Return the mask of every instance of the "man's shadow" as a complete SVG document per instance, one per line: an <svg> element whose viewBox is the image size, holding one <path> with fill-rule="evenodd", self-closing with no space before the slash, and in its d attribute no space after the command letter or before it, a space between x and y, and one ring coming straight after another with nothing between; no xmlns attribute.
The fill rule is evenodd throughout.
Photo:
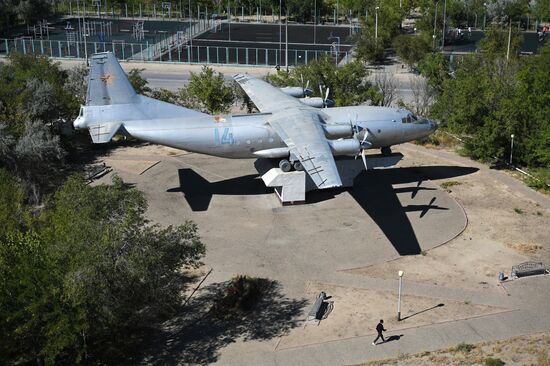
<svg viewBox="0 0 550 366"><path fill-rule="evenodd" d="M405 337L404 336L403 334L399 335L393 335L387 338L386 339L384 343L388 343L393 341L397 341L401 339L401 337Z"/></svg>

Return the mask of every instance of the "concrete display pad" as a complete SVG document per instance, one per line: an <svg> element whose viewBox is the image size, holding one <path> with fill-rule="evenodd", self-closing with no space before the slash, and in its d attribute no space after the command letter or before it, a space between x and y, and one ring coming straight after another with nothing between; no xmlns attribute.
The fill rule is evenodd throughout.
<svg viewBox="0 0 550 366"><path fill-rule="evenodd" d="M293 277L296 268L305 273L361 267L403 255L413 255L442 244L458 235L466 226L466 216L461 206L446 193L430 182L430 178L440 179L469 174L476 169L443 166L398 168L363 172L356 178L354 187L349 189L336 189L308 192L305 206L282 207L271 188L266 187L253 167L254 160L232 160L191 154L179 157L155 157L162 161L140 176L130 175L120 169L119 175L147 193L149 201L149 217L155 222L166 224L180 224L186 219L192 219L199 225L203 239L209 248L209 256L219 265L216 269L238 273L241 259L248 263L250 270L259 272L266 276L279 275ZM141 160L154 160L143 156ZM229 256L235 260L224 261ZM266 260L273 264L266 267ZM288 259L289 252L295 254Z"/></svg>

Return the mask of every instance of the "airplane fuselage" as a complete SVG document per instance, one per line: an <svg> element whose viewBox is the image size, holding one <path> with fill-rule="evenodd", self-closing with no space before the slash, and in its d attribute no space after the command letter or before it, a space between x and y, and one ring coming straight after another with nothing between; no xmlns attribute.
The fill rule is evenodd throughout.
<svg viewBox="0 0 550 366"><path fill-rule="evenodd" d="M135 138L188 151L229 158L252 158L262 156L257 152L282 150L287 147L281 138L268 123L271 113L213 116L202 114L195 116L157 116L157 118L149 113L137 113L133 116L125 109L124 122L122 132ZM366 106L355 106L320 109L318 113L322 114L328 126L350 127L349 136L341 136L351 138L353 133L351 126L356 125L358 129L363 131L368 129L371 148L379 148L398 144L427 136L435 130L435 124L427 120L412 121L407 119L411 112L401 109ZM116 111L110 108L109 113L112 119ZM140 109L140 104L132 107Z"/></svg>

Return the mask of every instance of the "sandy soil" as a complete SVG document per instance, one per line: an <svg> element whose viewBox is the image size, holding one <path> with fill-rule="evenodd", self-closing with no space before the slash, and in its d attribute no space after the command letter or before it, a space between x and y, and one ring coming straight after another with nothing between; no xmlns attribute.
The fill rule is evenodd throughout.
<svg viewBox="0 0 550 366"><path fill-rule="evenodd" d="M349 273L379 278L395 278L398 270L404 270L408 281L432 284L465 289L484 291L490 290L499 291L497 284L498 273L502 271L508 276L513 265L529 260L550 262L550 212L517 194L508 190L506 186L485 176L480 171L473 174L434 182L448 191L465 209L469 222L467 228L459 237L444 245L424 253L426 255L403 257L396 260L364 268L350 269ZM424 165L441 164L442 162L425 155L407 150L405 164Z"/></svg>
<svg viewBox="0 0 550 366"><path fill-rule="evenodd" d="M369 362L359 366L376 366L395 365L406 366L410 365L419 366L446 365L487 365L488 359L498 359L502 361L507 365L525 365L550 366L550 334L537 334L537 335L517 337L493 342L485 342L474 345L463 344L449 349L432 352L425 352L412 355L402 355L398 358Z"/></svg>
<svg viewBox="0 0 550 366"><path fill-rule="evenodd" d="M278 350L282 349L346 338L375 334L375 328L380 318L388 309L395 310L396 296L394 292L345 287L313 282L307 282L306 293L312 297L316 296L321 291L325 291L333 308L326 318L320 322L314 321L306 322L303 327L295 329L279 343ZM398 322L395 317L385 318L386 338L395 335L399 335L399 330L404 329L494 313L503 310L497 308L472 304L468 302L458 302L418 296L407 294L402 304L402 320Z"/></svg>

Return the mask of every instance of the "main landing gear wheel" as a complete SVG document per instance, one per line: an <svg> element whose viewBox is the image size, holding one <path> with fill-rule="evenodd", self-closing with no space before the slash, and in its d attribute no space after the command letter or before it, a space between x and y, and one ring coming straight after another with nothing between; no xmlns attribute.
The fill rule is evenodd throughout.
<svg viewBox="0 0 550 366"><path fill-rule="evenodd" d="M292 165L291 164L288 160L284 159L279 162L279 168L284 172L288 172L292 169Z"/></svg>
<svg viewBox="0 0 550 366"><path fill-rule="evenodd" d="M383 156L390 156L392 154L391 147L387 146L389 147L383 147L381 148L381 152Z"/></svg>
<svg viewBox="0 0 550 366"><path fill-rule="evenodd" d="M301 171L303 170L303 166L300 161L297 161L293 162L293 168L297 171Z"/></svg>

